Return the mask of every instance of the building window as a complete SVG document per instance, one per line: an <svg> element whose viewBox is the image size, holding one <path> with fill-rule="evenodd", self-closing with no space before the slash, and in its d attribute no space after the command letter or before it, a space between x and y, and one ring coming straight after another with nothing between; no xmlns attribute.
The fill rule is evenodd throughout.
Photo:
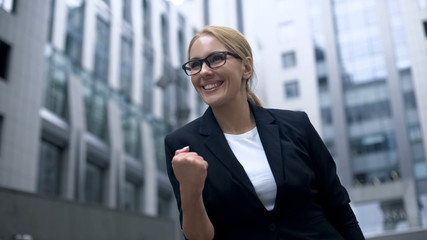
<svg viewBox="0 0 427 240"><path fill-rule="evenodd" d="M85 201L91 203L102 204L103 202L104 186L104 168L90 161L87 161L86 167L85 192Z"/></svg>
<svg viewBox="0 0 427 240"><path fill-rule="evenodd" d="M3 127L4 119L3 115L0 115L0 156L1 154L2 141L3 131Z"/></svg>
<svg viewBox="0 0 427 240"><path fill-rule="evenodd" d="M120 81L120 87L121 91L127 98L132 99L132 89L133 69L133 59L132 61L133 53L133 46L132 41L124 37L122 37L121 48L121 60Z"/></svg>
<svg viewBox="0 0 427 240"><path fill-rule="evenodd" d="M67 98L68 78L66 70L67 66L64 65L64 61L61 61L56 53L49 58L49 63L47 75L47 80L44 99L44 106L52 112L58 116L65 120L67 117Z"/></svg>
<svg viewBox="0 0 427 240"><path fill-rule="evenodd" d="M123 21L124 19L127 23L131 24L131 1L129 0L123 0L122 3L122 13Z"/></svg>
<svg viewBox="0 0 427 240"><path fill-rule="evenodd" d="M172 197L168 193L161 191L159 191L158 206L158 216L162 218L169 218L171 214L171 203Z"/></svg>
<svg viewBox="0 0 427 240"><path fill-rule="evenodd" d="M0 0L0 8L1 8L7 12L10 13L14 11L14 9L15 1L13 0Z"/></svg>
<svg viewBox="0 0 427 240"><path fill-rule="evenodd" d="M161 17L161 22L162 44L162 48L164 56L168 56L170 55L169 42L169 24L167 15L163 14Z"/></svg>
<svg viewBox="0 0 427 240"><path fill-rule="evenodd" d="M108 137L108 130L107 126L108 120L107 109L108 97L109 91L107 87L101 83L93 81L90 86L85 87L85 103L86 125L86 130L94 135L103 141L107 141Z"/></svg>
<svg viewBox="0 0 427 240"><path fill-rule="evenodd" d="M143 12L143 30L144 38L150 41L151 41L151 7L150 0L143 0L142 4Z"/></svg>
<svg viewBox="0 0 427 240"><path fill-rule="evenodd" d="M378 119L380 119L391 116L391 112L390 105L388 100L383 100L385 101L382 101L371 103L360 105L349 107L346 108L346 112L347 122L350 124L360 123L366 121Z"/></svg>
<svg viewBox="0 0 427 240"><path fill-rule="evenodd" d="M332 123L332 113L331 108L327 107L326 108L322 108L321 110L321 114L322 122L323 124L327 125Z"/></svg>
<svg viewBox="0 0 427 240"><path fill-rule="evenodd" d="M282 65L284 69L290 68L296 66L297 62L296 61L296 56L294 51L290 52L287 52L282 54Z"/></svg>
<svg viewBox="0 0 427 240"><path fill-rule="evenodd" d="M291 99L296 98L299 96L299 86L298 81L293 81L285 83L285 96L287 99Z"/></svg>
<svg viewBox="0 0 427 240"><path fill-rule="evenodd" d="M38 177L38 192L43 194L52 196L56 196L60 195L61 177L61 170L62 160L61 162L62 154L62 149L54 144L44 140L41 141Z"/></svg>
<svg viewBox="0 0 427 240"><path fill-rule="evenodd" d="M127 210L135 211L139 210L139 192L140 184L138 184L129 180L126 180L125 183L125 191L124 208Z"/></svg>
<svg viewBox="0 0 427 240"><path fill-rule="evenodd" d="M142 106L143 104L143 110L148 113L151 113L153 109L153 90L154 66L154 62L153 51L151 47L146 46L144 50L143 63L142 67L143 71L143 77L142 81L143 89L143 95L142 97L143 101Z"/></svg>
<svg viewBox="0 0 427 240"><path fill-rule="evenodd" d="M328 82L328 78L326 77L318 77L318 81L319 91L323 92L328 90L329 89Z"/></svg>
<svg viewBox="0 0 427 240"><path fill-rule="evenodd" d="M67 27L66 35L65 52L74 64L80 65L82 56L83 29L84 9L83 0L80 5L76 5L68 6Z"/></svg>
<svg viewBox="0 0 427 240"><path fill-rule="evenodd" d="M414 91L410 91L403 94L403 97L405 109L416 109L417 106L415 93Z"/></svg>
<svg viewBox="0 0 427 240"><path fill-rule="evenodd" d="M96 27L95 55L94 68L94 77L98 80L102 81L106 83L108 82L109 58L109 47L110 31L110 27L108 23L103 20L98 16Z"/></svg>
<svg viewBox="0 0 427 240"><path fill-rule="evenodd" d="M141 133L140 122L137 116L138 115L133 114L130 111L130 106L127 106L123 113L122 114L122 126L123 136L124 148L127 154L128 154L137 159L139 159L141 155L140 148L141 150Z"/></svg>
<svg viewBox="0 0 427 240"><path fill-rule="evenodd" d="M423 27L425 35L426 38L427 36L427 21L424 21L423 23Z"/></svg>
<svg viewBox="0 0 427 240"><path fill-rule="evenodd" d="M0 41L0 78L5 79L7 78L9 63L9 57L11 48L10 45L1 40Z"/></svg>
<svg viewBox="0 0 427 240"><path fill-rule="evenodd" d="M421 128L419 124L415 124L408 127L408 131L409 139L411 143L418 142L422 141L422 135Z"/></svg>

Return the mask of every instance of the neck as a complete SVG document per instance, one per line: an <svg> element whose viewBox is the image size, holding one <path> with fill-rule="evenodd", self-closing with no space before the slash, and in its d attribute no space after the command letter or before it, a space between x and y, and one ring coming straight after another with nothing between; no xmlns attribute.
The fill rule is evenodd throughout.
<svg viewBox="0 0 427 240"><path fill-rule="evenodd" d="M248 103L246 99L244 102L238 102L230 103L229 105L225 106L212 107L213 112L216 119L221 128L224 133L233 134L241 134L246 132L252 129L256 126L254 117L250 109L250 108Z"/></svg>

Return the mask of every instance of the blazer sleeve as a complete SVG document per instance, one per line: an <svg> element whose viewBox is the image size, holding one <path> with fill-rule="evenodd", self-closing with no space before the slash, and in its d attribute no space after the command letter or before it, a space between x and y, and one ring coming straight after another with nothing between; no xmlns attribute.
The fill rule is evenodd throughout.
<svg viewBox="0 0 427 240"><path fill-rule="evenodd" d="M168 177L170 181L177 203L178 210L179 210L180 220L181 228L182 226L182 218L181 201L179 183L176 178L172 167L172 158L174 157L175 151L173 147L171 145L170 141L168 137L166 137L164 142L165 146L166 169L167 171Z"/></svg>
<svg viewBox="0 0 427 240"><path fill-rule="evenodd" d="M330 153L308 118L307 114L304 114L304 119L306 128L309 154L313 162L314 170L317 176L320 196L320 202L325 212L328 219L346 240L358 240L365 239L354 214L349 204L350 201L349 196L345 188L341 184L336 172L336 165Z"/></svg>

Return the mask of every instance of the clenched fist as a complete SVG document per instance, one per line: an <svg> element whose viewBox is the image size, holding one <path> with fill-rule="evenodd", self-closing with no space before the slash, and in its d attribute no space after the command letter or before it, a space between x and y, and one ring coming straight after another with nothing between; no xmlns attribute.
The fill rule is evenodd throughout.
<svg viewBox="0 0 427 240"><path fill-rule="evenodd" d="M172 160L172 167L174 172L177 179L180 184L181 190L185 189L186 191L190 191L194 193L201 193L204 187L205 180L207 175L207 171L208 163L199 155L195 152L190 152L190 148L188 146L183 148L176 151L174 156Z"/></svg>

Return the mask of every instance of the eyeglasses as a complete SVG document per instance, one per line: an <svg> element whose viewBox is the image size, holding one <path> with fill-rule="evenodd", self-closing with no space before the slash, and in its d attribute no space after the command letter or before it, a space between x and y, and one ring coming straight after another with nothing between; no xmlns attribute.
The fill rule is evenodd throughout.
<svg viewBox="0 0 427 240"><path fill-rule="evenodd" d="M241 60L242 58L238 55L237 54L226 51L217 51L209 54L206 58L202 59L194 59L189 61L182 65L182 68L188 76L191 76L197 74L201 71L203 63L204 61L208 67L212 69L218 68L222 66L226 63L227 55L230 55L236 58Z"/></svg>

